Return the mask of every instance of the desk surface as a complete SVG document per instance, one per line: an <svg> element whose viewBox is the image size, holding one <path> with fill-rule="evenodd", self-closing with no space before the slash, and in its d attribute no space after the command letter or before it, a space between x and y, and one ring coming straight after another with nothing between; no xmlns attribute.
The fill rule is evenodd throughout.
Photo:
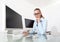
<svg viewBox="0 0 60 42"><path fill-rule="evenodd" d="M20 34L15 34L17 35L12 34L2 33L0 33L0 42L60 42L60 36L55 36L52 38L48 40L39 38L25 37L21 37Z"/></svg>

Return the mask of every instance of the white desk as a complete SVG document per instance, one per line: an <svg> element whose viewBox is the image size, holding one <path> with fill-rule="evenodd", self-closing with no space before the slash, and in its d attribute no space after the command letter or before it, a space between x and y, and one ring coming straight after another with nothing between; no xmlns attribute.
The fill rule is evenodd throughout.
<svg viewBox="0 0 60 42"><path fill-rule="evenodd" d="M38 38L32 39L34 38L30 38L28 37L29 38L23 37L21 39L19 35L21 34L14 35L14 34L1 33L0 31L0 42L43 42L41 41L45 42L44 38L43 40L42 40ZM55 37L51 38L52 36L50 37L51 39L47 40L45 41L50 42L60 42L60 33L59 35L58 33L59 36L54 36Z"/></svg>

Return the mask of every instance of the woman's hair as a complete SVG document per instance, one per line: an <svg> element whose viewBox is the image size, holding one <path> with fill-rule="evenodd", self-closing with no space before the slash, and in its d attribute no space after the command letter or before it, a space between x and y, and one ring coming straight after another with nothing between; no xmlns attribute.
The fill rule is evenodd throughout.
<svg viewBox="0 0 60 42"><path fill-rule="evenodd" d="M41 12L41 10L39 8L35 8L34 11L39 10ZM44 18L42 14L41 14L41 18Z"/></svg>

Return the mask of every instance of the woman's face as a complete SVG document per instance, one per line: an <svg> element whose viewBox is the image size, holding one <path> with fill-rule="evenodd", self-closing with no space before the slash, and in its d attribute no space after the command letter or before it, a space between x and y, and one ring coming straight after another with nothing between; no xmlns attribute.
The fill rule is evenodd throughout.
<svg viewBox="0 0 60 42"><path fill-rule="evenodd" d="M40 18L41 14L41 12L39 10L35 10L34 12L35 18Z"/></svg>

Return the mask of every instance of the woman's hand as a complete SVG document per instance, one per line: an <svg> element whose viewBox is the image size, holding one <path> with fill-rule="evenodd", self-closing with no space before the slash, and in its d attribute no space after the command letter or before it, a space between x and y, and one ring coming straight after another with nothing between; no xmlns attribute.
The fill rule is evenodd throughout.
<svg viewBox="0 0 60 42"><path fill-rule="evenodd" d="M28 32L24 31L23 34L25 36L29 35L28 34Z"/></svg>

